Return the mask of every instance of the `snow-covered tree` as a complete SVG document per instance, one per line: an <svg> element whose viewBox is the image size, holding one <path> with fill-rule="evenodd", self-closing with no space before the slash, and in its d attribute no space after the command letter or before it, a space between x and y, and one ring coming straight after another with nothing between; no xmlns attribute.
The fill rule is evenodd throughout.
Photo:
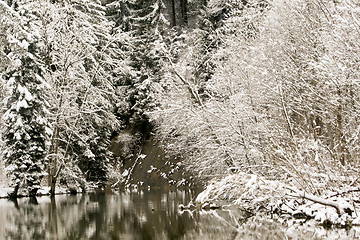
<svg viewBox="0 0 360 240"><path fill-rule="evenodd" d="M308 179L314 176L314 172L337 174L343 174L344 168L338 165L351 166L358 160L357 149L357 137L353 137L358 133L357 120L358 104L356 103L358 86L355 82L358 77L357 72L353 67L358 57L358 46L353 44L358 41L358 23L359 15L354 13L359 8L353 1L317 3L309 1L291 2L286 4L279 0L270 15L268 24L273 28L266 31L266 57L270 60L272 71L271 77L281 86L281 97L284 103L282 107L289 135L291 135L292 148L296 150L292 157L287 150L286 163L291 159L295 159L295 166L300 162L310 164L302 171L292 170L299 175ZM329 182L320 177L322 182Z"/></svg>
<svg viewBox="0 0 360 240"><path fill-rule="evenodd" d="M232 6L239 6L228 8L224 1L209 1L207 7L209 19L218 19L209 17L222 15L216 27L209 23L214 35L204 39L213 40L215 44L204 63L213 66L211 75L200 77L197 66L203 61L191 61L202 58L206 54L200 54L194 43L202 41L204 35L194 35L187 38L188 46L174 66L182 79L174 74L167 74L163 81L164 90L160 92L161 105L151 116L157 124L157 128L166 149L190 159L189 168L198 170L201 176L223 174L230 170L248 172L281 178L292 177L303 189L317 195L321 188L338 189L342 184L340 174L350 178L357 171L358 153L358 91L358 73L356 69L358 56L358 7L354 1L338 2L284 1L272 1L270 5L265 1L227 1ZM202 91L205 95L201 102L192 100Z"/></svg>
<svg viewBox="0 0 360 240"><path fill-rule="evenodd" d="M258 83L249 78L244 79L243 72L245 66L242 49L246 49L246 45L250 43L251 39L241 36L241 32L251 31L245 29L246 18L260 18L264 8L255 4L245 4L240 1L209 1L200 20L202 31L196 30L185 38L187 45L173 66L174 74L167 74L162 83L163 88L158 98L162 99L158 111L153 111L154 122L159 124L158 129L162 140L169 151L186 156L189 160L189 168L197 170L203 178L209 174L217 174L226 172L229 168L233 170L238 169L243 163L256 164L251 155L256 141L250 141L250 136L257 136L253 123L256 119L256 113L252 107L256 105L251 98L253 93L256 96L261 94Z"/></svg>
<svg viewBox="0 0 360 240"><path fill-rule="evenodd" d="M83 185L86 180L105 182L107 176L111 154L107 148L111 134L119 128L119 122L114 113L121 97L115 95L117 82L128 70L126 61L118 44L122 39L121 31L114 31L114 24L105 17L105 9L100 1L39 1L17 2L12 4L21 14L14 12L13 18L18 21L26 16L30 23L23 28L27 30L8 28L10 20L3 17L4 27L0 30L6 33L0 36L5 39L1 54L2 79L10 80L23 81L32 77L35 79L33 85L21 85L22 88L10 88L15 92L26 91L17 95L23 105L17 105L20 112L26 107L26 102L31 108L30 96L36 99L47 100L49 112L45 119L50 123L53 134L46 157L48 162L47 167L51 192L54 193L57 180L60 176L64 184ZM40 97L36 97L32 91L36 88L40 94L41 89L39 84L41 79L46 79L48 88ZM20 45L19 49L28 49L29 54L22 50L21 54L9 54L9 45ZM4 11L10 9L4 2ZM15 39L20 34L24 37L19 40ZM9 68L14 65L14 71ZM34 128L38 125L31 123ZM13 116L9 113L5 116Z"/></svg>
<svg viewBox="0 0 360 240"><path fill-rule="evenodd" d="M39 49L38 44L39 40L39 36L32 26L32 21L26 5L19 5L17 11L7 6L2 2L0 5L0 10L2 14L1 32L6 36L1 43L2 47L2 58L7 64L1 68L2 77L6 80L6 86L8 91L5 98L5 112L3 116L4 126L2 135L4 142L4 149L3 156L6 166L6 170L10 181L10 185L14 187L14 191L10 194L16 198L19 187L24 186L28 191L30 195L35 195L40 186L41 179L46 175L46 155L48 147L48 143L51 133L47 119L47 104L44 93L46 84L44 80L41 65L38 61Z"/></svg>
<svg viewBox="0 0 360 240"><path fill-rule="evenodd" d="M133 42L130 54L130 65L135 71L135 75L130 81L127 100L129 104L128 116L129 122L133 125L147 128L149 124L148 122L148 118L145 112L149 110L153 107L154 101L152 98L152 83L158 82L161 74L162 60L163 56L162 47L164 43L163 38L167 21L163 14L164 4L162 0L157 0L147 1L139 0L133 2L130 7L132 13L130 21L132 27L131 30L131 34Z"/></svg>
<svg viewBox="0 0 360 240"><path fill-rule="evenodd" d="M110 153L106 148L111 134L119 126L119 122L114 115L116 101L114 84L116 71L121 71L117 68L122 65L119 58L115 58L117 51L116 39L117 35L111 34L112 24L105 18L105 9L98 1L73 1L68 3L57 4L41 1L38 4L38 10L40 31L44 41L43 51L44 55L43 61L47 70L45 75L49 80L52 90L48 96L52 115L51 121L54 134L51 144L49 157L50 161L49 170L50 182L53 193L58 177L62 176L62 183L83 185L87 179L92 181L86 176L101 176L101 181L106 178ZM98 144L93 144L94 140ZM65 4L66 8L61 5Z"/></svg>
<svg viewBox="0 0 360 240"><path fill-rule="evenodd" d="M106 7L106 14L110 20L114 22L115 24L115 29L119 28L125 32L130 30L129 19L131 12L130 14L129 4L129 0L119 0L121 1L115 0L107 0L105 5Z"/></svg>

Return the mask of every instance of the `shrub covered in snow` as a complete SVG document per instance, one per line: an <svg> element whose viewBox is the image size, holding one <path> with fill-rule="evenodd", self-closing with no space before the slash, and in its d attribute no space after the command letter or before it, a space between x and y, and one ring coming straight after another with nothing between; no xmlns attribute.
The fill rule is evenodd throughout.
<svg viewBox="0 0 360 240"><path fill-rule="evenodd" d="M276 213L282 216L292 215L295 218L303 218L305 219L312 218L318 223L326 225L347 226L352 225L358 225L360 221L359 213L360 209L359 201L360 197L358 193L360 189L354 188L350 188L346 191L336 194L330 192L320 196L315 196L299 190L292 185L283 183L279 181L270 180L254 175L240 173L227 176L220 180L214 181L202 192L196 197L196 202L201 204L220 201L224 201L238 206L254 213L260 210L264 210L269 213Z"/></svg>
<svg viewBox="0 0 360 240"><path fill-rule="evenodd" d="M219 181L215 181L208 186L204 191L197 196L196 201L201 203L222 200L230 201L235 204L246 208L259 209L263 207L267 208L275 205L282 199L283 199L286 192L284 185L276 181L266 180L265 178L250 174L240 173L227 176Z"/></svg>

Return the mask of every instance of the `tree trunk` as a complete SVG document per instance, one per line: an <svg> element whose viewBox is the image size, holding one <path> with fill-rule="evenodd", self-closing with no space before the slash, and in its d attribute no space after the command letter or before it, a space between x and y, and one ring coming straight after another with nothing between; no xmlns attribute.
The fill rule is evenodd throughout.
<svg viewBox="0 0 360 240"><path fill-rule="evenodd" d="M52 146L53 148L53 152L54 156L50 157L50 161L49 163L48 170L49 174L48 183L50 187L50 195L55 195L56 178L57 168L58 157L59 139L59 131L58 127L56 127L53 141Z"/></svg>
<svg viewBox="0 0 360 240"><path fill-rule="evenodd" d="M340 163L344 166L345 165L346 153L346 146L345 137L343 133L343 127L342 106L340 102L337 113L337 138L339 146L338 149L339 159Z"/></svg>
<svg viewBox="0 0 360 240"><path fill-rule="evenodd" d="M337 202L330 200L322 198L317 197L313 195L305 193L306 192L301 192L295 189L291 188L288 188L291 190L295 192L295 194L289 194L290 196L297 197L309 200L313 202L321 204L325 206L329 206L335 208L338 214L342 214L350 211L351 214L352 210L350 209L344 209L344 206L341 205Z"/></svg>
<svg viewBox="0 0 360 240"><path fill-rule="evenodd" d="M340 89L338 89L338 106L336 114L336 121L337 125L336 132L336 138L338 146L338 151L337 151L339 158L340 163L344 166L348 157L348 152L346 148L346 144L343 126L343 108L342 93Z"/></svg>
<svg viewBox="0 0 360 240"><path fill-rule="evenodd" d="M51 177L50 190L50 195L53 196L55 195L56 184L56 180L55 176L53 176Z"/></svg>
<svg viewBox="0 0 360 240"><path fill-rule="evenodd" d="M171 1L172 7L172 25L173 27L176 26L176 11L175 0L173 0Z"/></svg>
<svg viewBox="0 0 360 240"><path fill-rule="evenodd" d="M58 110L55 122L54 130L54 134L52 139L49 153L53 155L49 157L48 174L48 186L50 186L50 194L53 195L55 194L56 177L57 171L58 156L59 146L60 128L59 130L60 115L60 111L62 108L62 103L63 95L60 95L59 104Z"/></svg>
<svg viewBox="0 0 360 240"><path fill-rule="evenodd" d="M188 5L187 0L182 0L180 1L181 15L182 21L182 25L186 26L188 25L188 21L187 6Z"/></svg>
<svg viewBox="0 0 360 240"><path fill-rule="evenodd" d="M20 183L15 186L13 191L12 192L8 194L9 199L16 199L18 195L18 191L20 186Z"/></svg>

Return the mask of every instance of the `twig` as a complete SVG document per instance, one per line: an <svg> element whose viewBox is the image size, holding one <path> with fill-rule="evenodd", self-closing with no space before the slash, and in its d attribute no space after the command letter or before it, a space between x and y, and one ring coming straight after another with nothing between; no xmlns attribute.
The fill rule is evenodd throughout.
<svg viewBox="0 0 360 240"><path fill-rule="evenodd" d="M352 189L354 190L350 190L338 193L335 194L330 196L331 197L341 196L342 195L355 192L360 192L360 189Z"/></svg>
<svg viewBox="0 0 360 240"><path fill-rule="evenodd" d="M138 155L138 156L135 161L132 167L131 167L126 180L125 185L127 185L129 183L132 173L134 170L139 160L139 159L144 158L143 156L145 155L141 154L142 150L141 148Z"/></svg>

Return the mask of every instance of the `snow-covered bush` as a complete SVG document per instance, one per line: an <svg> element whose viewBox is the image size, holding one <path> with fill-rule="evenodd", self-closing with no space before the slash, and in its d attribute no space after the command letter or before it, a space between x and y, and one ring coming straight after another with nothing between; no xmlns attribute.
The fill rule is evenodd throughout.
<svg viewBox="0 0 360 240"><path fill-rule="evenodd" d="M206 59L206 67L212 66L211 73L201 77L197 71L205 66L197 66L198 59L204 57L205 53L201 51L202 35L195 31L185 39L188 47L182 51L178 60L171 67L172 71L165 75L162 81L163 89L158 90L159 107L150 114L165 148L172 153L186 158L188 167L204 178L210 178L238 171L285 180L290 177L309 193L320 194L328 190L335 190L349 183L358 184L353 175L358 173L358 127L359 123L358 86L359 72L356 68L359 56L358 35L359 8L355 1L350 0L339 3L330 2L322 3L304 0L285 1L279 0L265 2L253 0L243 6L226 11L226 16L221 18L213 40L217 45L210 49L212 56Z"/></svg>
<svg viewBox="0 0 360 240"><path fill-rule="evenodd" d="M237 174L229 175L218 181L210 182L206 189L198 195L195 201L201 203L223 200L225 203L230 202L246 209L252 209L257 210L264 208L270 211L270 208L273 208L283 200L287 191L284 184L277 181L266 180L265 178L252 174L239 173Z"/></svg>
<svg viewBox="0 0 360 240"><path fill-rule="evenodd" d="M290 216L302 220L312 218L319 224L330 226L334 225L344 227L359 224L359 217L357 213L360 209L358 202L359 197L357 193L359 189L353 188L343 189L342 193L326 192L320 197L309 194L302 190L298 190L295 183L286 183L276 180L270 180L254 175L241 173L229 175L219 180L210 182L206 189L197 196L195 200L195 204L211 204L216 203L217 206L222 207L230 203L253 214L259 213L259 211L265 211L266 213L277 214L284 219Z"/></svg>

